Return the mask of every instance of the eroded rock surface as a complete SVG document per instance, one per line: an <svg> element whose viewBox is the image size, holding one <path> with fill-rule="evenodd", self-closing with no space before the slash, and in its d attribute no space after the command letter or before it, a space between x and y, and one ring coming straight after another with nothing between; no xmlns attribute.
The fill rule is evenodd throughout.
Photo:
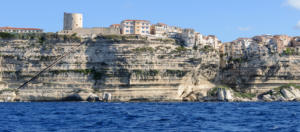
<svg viewBox="0 0 300 132"><path fill-rule="evenodd" d="M275 89L285 84L300 84L299 80L300 76L300 59L299 55L283 55L272 52L232 59L227 56L220 55L219 51L210 47L197 45L193 46L185 47L177 40L171 39L131 38L130 39L119 36L116 38L100 38L81 41L72 41L67 38L51 35L43 39L25 38L6 40L0 40L0 69L1 73L0 80L0 100L3 101L259 101L290 101L299 100L299 91L295 88L284 88L279 91L273 90L271 93L270 90ZM70 52L47 71L20 89L18 89L23 83L31 79L38 73L50 65L63 55ZM216 84L226 85L228 87L219 87Z"/></svg>
<svg viewBox="0 0 300 132"><path fill-rule="evenodd" d="M261 99L265 101L299 101L300 99L300 89L298 88L296 88L292 86L288 87L282 88L275 90L271 90L261 95Z"/></svg>
<svg viewBox="0 0 300 132"><path fill-rule="evenodd" d="M66 52L71 52L50 69L18 91L16 95L20 101L66 101L70 100L83 101L93 101L98 100L115 101L128 101L136 99L141 99L149 101L181 101L189 94L186 90L191 88L196 94L199 91L204 91L214 86L211 82L217 74L219 67L219 56L216 50L209 51L192 47L183 47L173 39L159 40L133 39L116 41L116 40L101 39L89 40L85 42L73 42L50 37L43 41L26 39L10 40L0 40L0 42L2 81L0 86L12 89L16 89L24 83L32 78L40 71L44 69ZM179 91L186 91L179 95Z"/></svg>

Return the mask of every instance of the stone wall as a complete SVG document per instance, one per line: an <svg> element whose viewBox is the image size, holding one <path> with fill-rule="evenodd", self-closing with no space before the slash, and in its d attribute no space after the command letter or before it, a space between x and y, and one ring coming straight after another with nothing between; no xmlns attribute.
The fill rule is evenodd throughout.
<svg viewBox="0 0 300 132"><path fill-rule="evenodd" d="M60 31L60 34L65 34L70 35L75 34L80 37L86 38L91 37L95 37L100 34L105 35L118 35L120 34L120 30L119 28L103 27L98 27L94 28L79 28L72 30L66 30Z"/></svg>

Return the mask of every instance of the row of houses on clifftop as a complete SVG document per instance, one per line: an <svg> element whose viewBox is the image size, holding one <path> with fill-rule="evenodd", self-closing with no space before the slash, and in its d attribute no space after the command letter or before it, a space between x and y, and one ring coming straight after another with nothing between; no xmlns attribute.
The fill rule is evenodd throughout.
<svg viewBox="0 0 300 132"><path fill-rule="evenodd" d="M205 36L197 32L193 29L183 29L179 27L173 26L168 25L163 23L151 24L151 22L147 20L124 20L119 23L121 24L113 24L108 27L103 27L85 28L82 26L83 18L82 14L74 13L64 13L64 26L63 30L58 33L63 34L75 34L83 38L88 37L95 37L99 35L140 35L152 37L165 38L174 38L181 39L186 46L194 46L196 45L201 47L207 45L209 45L216 49L218 49L221 42L214 36Z"/></svg>
<svg viewBox="0 0 300 132"><path fill-rule="evenodd" d="M9 27L0 27L0 32L15 33L42 33L43 31L42 29L36 28L23 28Z"/></svg>
<svg viewBox="0 0 300 132"><path fill-rule="evenodd" d="M220 46L220 53L227 56L234 58L248 57L253 56L257 56L269 54L299 54L300 52L300 37L290 37L286 35L260 35L262 36L257 36L250 38L240 38L232 42L224 43Z"/></svg>
<svg viewBox="0 0 300 132"><path fill-rule="evenodd" d="M83 27L83 15L79 13L64 13L63 22L63 30L59 31L58 34L65 35L73 35L75 34L80 37L85 38L91 38L95 37L99 35L140 35L147 36L150 38L173 38L178 39L182 41L184 45L189 46L196 46L202 48L207 45L208 45L216 49L218 49L221 43L216 37L212 35L206 36L203 35L193 29L180 28L176 26L172 26L162 23L151 24L151 22L147 20L124 20L119 23L121 24L112 24L108 27L95 27L89 28ZM37 28L26 28L4 27L0 27L0 32L17 33L42 33L44 30Z"/></svg>
<svg viewBox="0 0 300 132"><path fill-rule="evenodd" d="M63 34L72 34L76 33L78 36L83 37L91 37L96 36L100 34L109 35L117 35L121 34L128 35L152 35L158 37L177 37L177 33L182 33L182 29L178 27L173 26L169 26L165 24L161 23L154 24L152 25L150 21L146 20L124 20L119 24L113 24L108 27L104 27L84 28L83 25L83 15L78 13L64 13L64 25L63 30L58 33Z"/></svg>
<svg viewBox="0 0 300 132"><path fill-rule="evenodd" d="M211 35L205 36L198 32L193 29L185 28L181 28L176 26L172 26L162 23L151 24L151 22L147 20L124 20L119 23L121 24L112 24L108 27L99 27L87 28L83 27L83 15L78 13L64 13L64 20L63 29L57 33L64 35L71 35L75 34L80 37L86 38L87 37L95 37L99 35L140 35L147 36L150 38L173 38L181 40L185 46L195 46L200 48L204 48L205 46L209 46L219 51L223 55L234 58L238 58L258 55L275 54L277 53L282 54L300 54L300 37L290 37L286 35L265 35L257 36L250 38L240 38L231 42L221 43L216 36ZM17 33L42 33L44 30L37 28L26 28L4 27L0 27L0 32Z"/></svg>

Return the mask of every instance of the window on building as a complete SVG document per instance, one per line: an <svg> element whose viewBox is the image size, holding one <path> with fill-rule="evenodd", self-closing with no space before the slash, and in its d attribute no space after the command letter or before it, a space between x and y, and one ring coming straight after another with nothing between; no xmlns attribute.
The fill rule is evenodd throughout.
<svg viewBox="0 0 300 132"><path fill-rule="evenodd" d="M145 33L145 31L142 31L142 33Z"/></svg>
<svg viewBox="0 0 300 132"><path fill-rule="evenodd" d="M146 33L149 33L149 31L146 31Z"/></svg>
<svg viewBox="0 0 300 132"><path fill-rule="evenodd" d="M129 30L126 30L126 32L129 32Z"/></svg>
<svg viewBox="0 0 300 132"><path fill-rule="evenodd" d="M141 24L144 25L144 23Z"/></svg>

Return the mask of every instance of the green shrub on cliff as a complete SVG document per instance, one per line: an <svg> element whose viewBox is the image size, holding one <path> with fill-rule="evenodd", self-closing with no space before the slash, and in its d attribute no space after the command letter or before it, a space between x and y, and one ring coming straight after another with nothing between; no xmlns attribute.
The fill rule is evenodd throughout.
<svg viewBox="0 0 300 132"><path fill-rule="evenodd" d="M183 46L179 46L175 48L175 50L178 54L178 52L183 52L188 51L186 50L188 49Z"/></svg>
<svg viewBox="0 0 300 132"><path fill-rule="evenodd" d="M97 71L93 69L75 69L71 70L53 70L49 71L50 73L55 74L70 73L77 73L87 75L91 75L94 80L98 80L102 79L105 74L103 71Z"/></svg>
<svg viewBox="0 0 300 132"><path fill-rule="evenodd" d="M214 51L214 48L213 47L209 45L205 45L204 47L199 50L205 52L210 52Z"/></svg>
<svg viewBox="0 0 300 132"><path fill-rule="evenodd" d="M153 41L159 41L165 43L173 43L176 41L174 39L166 38L157 38L155 39L150 39Z"/></svg>
<svg viewBox="0 0 300 132"><path fill-rule="evenodd" d="M97 39L105 39L109 40L118 41L122 40L122 36L120 35L100 35L95 38Z"/></svg>
<svg viewBox="0 0 300 132"><path fill-rule="evenodd" d="M0 32L0 38L3 39L11 39L17 37L13 34L4 32Z"/></svg>
<svg viewBox="0 0 300 132"><path fill-rule="evenodd" d="M52 61L56 59L56 56L38 56L40 57L40 61Z"/></svg>
<svg viewBox="0 0 300 132"><path fill-rule="evenodd" d="M176 50L171 51L170 54L177 53L175 54L179 53L186 52L188 49L183 46L179 46L174 49Z"/></svg>
<svg viewBox="0 0 300 132"><path fill-rule="evenodd" d="M151 47L143 47L139 48L136 48L131 51L138 53L147 52L151 52L151 53L155 50Z"/></svg>
<svg viewBox="0 0 300 132"><path fill-rule="evenodd" d="M146 71L140 70L133 70L133 73L138 76L155 76L159 74L159 71L157 70L144 70Z"/></svg>
<svg viewBox="0 0 300 132"><path fill-rule="evenodd" d="M69 73L73 72L76 73L81 73L87 75L92 73L92 70L90 69L74 69L72 70L52 70L48 72L55 74L66 73L70 72Z"/></svg>
<svg viewBox="0 0 300 132"><path fill-rule="evenodd" d="M45 36L43 36L39 38L39 43L43 44L44 43L46 39Z"/></svg>
<svg viewBox="0 0 300 132"><path fill-rule="evenodd" d="M295 49L293 48L288 48L290 47L286 48L287 49L283 51L283 54L286 55L295 55L296 53Z"/></svg>
<svg viewBox="0 0 300 132"><path fill-rule="evenodd" d="M210 89L207 94L207 95L211 96L215 97L213 96L217 96L217 93L218 87L217 87Z"/></svg>
<svg viewBox="0 0 300 132"><path fill-rule="evenodd" d="M210 96L217 96L217 94L218 88L225 89L229 89L227 90L232 89L228 86L224 85L218 85L213 88L209 90L207 94Z"/></svg>
<svg viewBox="0 0 300 132"><path fill-rule="evenodd" d="M256 96L256 94L252 93L248 93L238 92L234 91L234 96L244 98L252 98Z"/></svg>
<svg viewBox="0 0 300 132"><path fill-rule="evenodd" d="M166 76L171 76L182 77L186 75L187 73L187 71L177 70L175 70L167 69L164 74Z"/></svg>

